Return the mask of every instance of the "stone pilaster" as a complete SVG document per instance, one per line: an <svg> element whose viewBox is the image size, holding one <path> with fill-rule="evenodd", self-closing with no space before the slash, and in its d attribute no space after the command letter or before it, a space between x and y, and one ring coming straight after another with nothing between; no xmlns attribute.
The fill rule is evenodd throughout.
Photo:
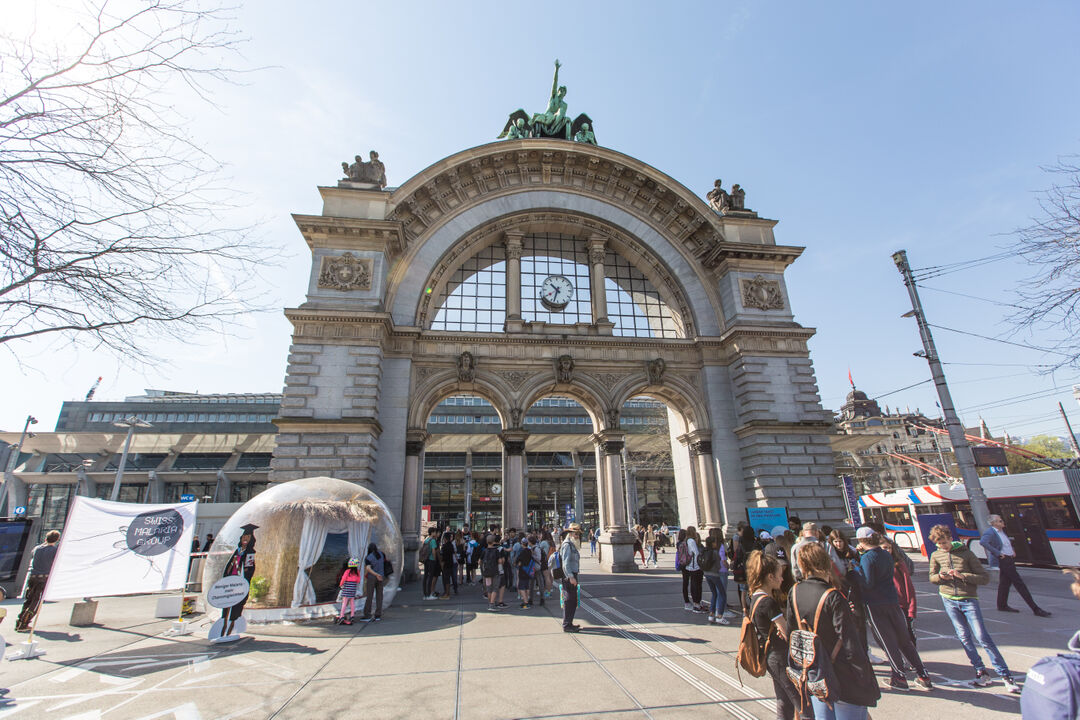
<svg viewBox="0 0 1080 720"><path fill-rule="evenodd" d="M524 484L525 442L528 435L528 431L511 429L500 433L499 437L503 444L504 450L502 493L503 503L502 524L504 531L508 528L524 529L525 523L525 488Z"/></svg>
<svg viewBox="0 0 1080 720"><path fill-rule="evenodd" d="M828 414L821 408L811 362L806 357L743 357L732 365L732 379L736 397L741 402L740 424L735 430L746 475L747 502L751 506L785 506L805 521L812 520L836 525L844 522L845 515L828 436L832 426Z"/></svg>
<svg viewBox="0 0 1080 720"><path fill-rule="evenodd" d="M521 266L520 259L523 253L524 232L517 230L505 233L506 253L506 320L503 331L510 332L520 332L523 328L523 320L521 314Z"/></svg>
<svg viewBox="0 0 1080 720"><path fill-rule="evenodd" d="M600 549L600 566L611 572L632 572L638 569L633 557L633 545L635 538L628 528L623 479L622 454L625 444L625 434L620 431L604 430L594 434L590 438L597 447L599 462L597 468L598 479L602 486L600 514L602 533L599 539Z"/></svg>

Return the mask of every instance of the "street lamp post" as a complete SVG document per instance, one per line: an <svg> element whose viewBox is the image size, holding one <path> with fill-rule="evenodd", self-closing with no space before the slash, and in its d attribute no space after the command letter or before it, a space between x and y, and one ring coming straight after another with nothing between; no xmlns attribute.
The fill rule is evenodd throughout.
<svg viewBox="0 0 1080 720"><path fill-rule="evenodd" d="M0 506L6 499L9 513L25 498L18 498L20 494L25 496L25 492L20 492L20 488L25 488L21 481L12 476L9 484L7 474L14 471L17 466L19 456L23 450L23 445L28 436L32 438L36 435L28 430L29 426L39 421L32 415L28 415L17 445L8 449L9 454L5 465L2 479L3 483L0 487ZM8 498L9 493L13 496Z"/></svg>
<svg viewBox="0 0 1080 720"><path fill-rule="evenodd" d="M118 501L123 476L130 445L135 427L146 428L152 427L151 424L135 416L130 416L124 419L113 422L114 426L127 428L127 433L119 466L115 478L110 498L110 500L114 502Z"/></svg>
<svg viewBox="0 0 1080 720"><path fill-rule="evenodd" d="M38 420L31 415L28 415L25 422L16 450L13 454L14 461L9 463L9 469L14 470L15 464L17 464L18 455L22 452L24 442L28 435L32 438L35 436L33 432L28 432L28 429L31 424L37 424Z"/></svg>

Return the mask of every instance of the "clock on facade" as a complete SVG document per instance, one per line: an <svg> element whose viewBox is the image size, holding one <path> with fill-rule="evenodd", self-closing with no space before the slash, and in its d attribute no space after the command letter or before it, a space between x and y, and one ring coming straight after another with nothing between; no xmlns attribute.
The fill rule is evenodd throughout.
<svg viewBox="0 0 1080 720"><path fill-rule="evenodd" d="M542 282L539 292L539 296L542 304L549 309L559 311L563 310L574 297L574 287L572 282L563 275L553 275L548 277Z"/></svg>

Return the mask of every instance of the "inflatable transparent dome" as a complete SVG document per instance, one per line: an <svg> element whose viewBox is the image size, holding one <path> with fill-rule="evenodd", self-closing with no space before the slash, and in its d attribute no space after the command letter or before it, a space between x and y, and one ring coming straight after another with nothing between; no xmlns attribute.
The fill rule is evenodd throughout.
<svg viewBox="0 0 1080 720"><path fill-rule="evenodd" d="M250 554L245 557L245 576L249 576L250 590L244 613L249 622L269 622L304 619L336 614L339 580L350 557L360 558L361 565L371 542L392 562L393 574L384 587L383 607L390 605L396 593L403 564L403 544L398 526L391 512L379 497L363 486L329 477L312 477L271 486L241 506L223 526L214 541L203 570L202 588L206 593L227 571L245 531L250 531L254 539L253 569Z"/></svg>

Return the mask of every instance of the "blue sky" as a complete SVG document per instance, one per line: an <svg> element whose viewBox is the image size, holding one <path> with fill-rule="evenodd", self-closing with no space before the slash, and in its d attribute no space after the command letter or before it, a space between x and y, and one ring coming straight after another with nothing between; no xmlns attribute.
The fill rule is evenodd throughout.
<svg viewBox="0 0 1080 720"><path fill-rule="evenodd" d="M819 331L810 344L825 406L835 410L844 400L849 366L858 386L873 397L929 378L913 321L899 318L910 306L890 254L904 247L917 268L993 255L1011 242L1008 234L1038 212L1037 193L1051 181L1039 167L1080 149L1080 95L1076 91L1080 6L1067 2L1015 3L596 3L560 12L531 3L292 3L248 0L238 13L236 27L249 37L242 62L259 69L237 85L216 88L215 107L191 106L192 133L225 163L245 218L260 220L264 236L291 253L283 267L265 273L268 292L281 307L302 303L307 274L306 247L289 214L321 211L316 185L336 182L342 160L376 148L394 186L448 154L493 140L512 109L541 110L546 102L554 57L560 58L570 113L589 112L600 143L648 162L703 196L717 177L744 185L748 207L778 221L777 242L807 247L786 275L797 321ZM238 338L202 337L196 343L160 348L172 361L154 369L125 368L109 354L31 345L17 348L22 364L0 355L0 376L7 378L0 428L16 430L30 412L51 428L63 400L81 398L98 374L104 377L97 399L118 398L152 387L209 392L280 391L290 328L279 312L250 318ZM1032 350L937 331L939 345L963 419L973 425L981 412L994 430L1063 433L1054 413L1059 399L1080 419L1069 389L1080 369L1041 375L1030 368L1056 359ZM1002 306L928 290L922 296L928 315L938 324L1004 338L1010 329ZM1002 302L1029 269L1008 259L926 284ZM883 398L882 403L936 411L930 384ZM1033 337L1008 336L1023 344L1046 345L1055 339L1050 330ZM1045 391L1045 397L1013 403L1014 396Z"/></svg>

